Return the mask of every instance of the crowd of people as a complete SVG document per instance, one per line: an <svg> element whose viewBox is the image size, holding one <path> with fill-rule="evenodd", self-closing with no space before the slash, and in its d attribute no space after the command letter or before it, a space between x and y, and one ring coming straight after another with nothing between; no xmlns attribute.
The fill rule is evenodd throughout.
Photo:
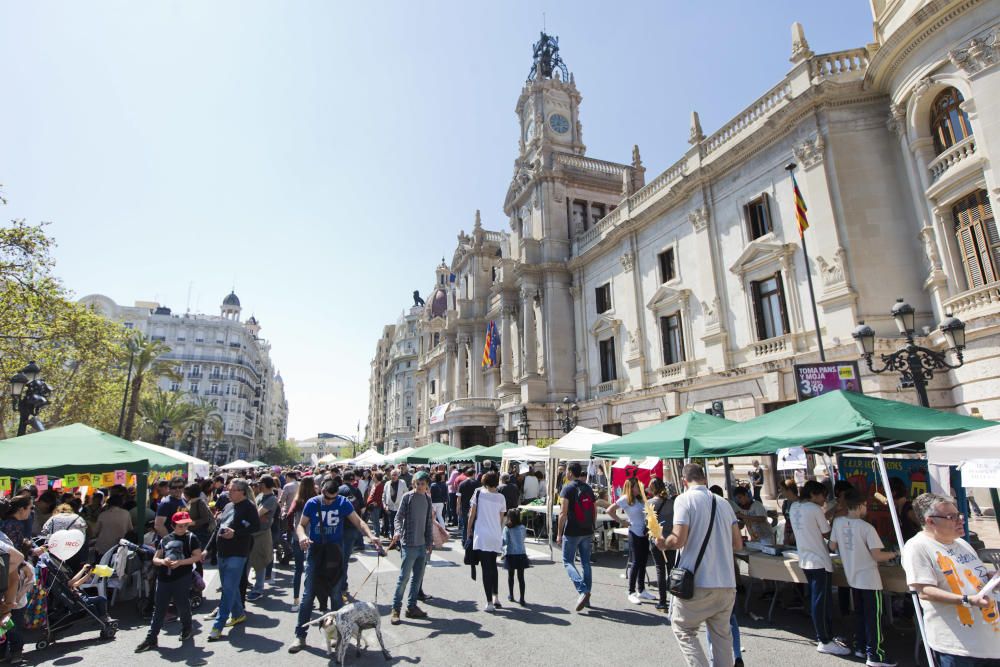
<svg viewBox="0 0 1000 667"><path fill-rule="evenodd" d="M288 652L301 652L314 611L336 610L351 599L346 584L351 555L367 542L379 553L399 549L400 563L389 622L425 618L423 576L434 547L443 545L453 527L473 577L481 580L485 613L501 609L499 561L507 573L507 603L526 605L526 518L519 506L543 499L548 489L542 472L521 466L503 472L489 462L482 466L458 465L412 470L405 464L358 470L336 467L257 470L187 482L178 476L155 484L147 501L152 518L145 527L137 527L135 489L119 485L82 494L28 487L0 500L0 552L8 554L11 572L49 557L43 539L63 529L84 532L88 545L61 565L73 573L72 588L97 617L107 619L108 601L93 591L94 564L123 540L147 546L156 575L146 611L151 623L136 653L156 649L168 613L180 619L180 642L194 638L190 593L202 589L205 564L218 568L219 605L207 618L212 624L206 641L224 640L226 629L246 622L249 604L268 596L276 554L284 550L293 567L291 611L298 617ZM862 657L869 667L892 667L880 619L885 603L878 565L901 555L884 547L881 536L865 518L867 501L846 481L832 488L819 482L786 480L781 490L785 531L774 530L752 474L750 486L734 488L728 501L718 486L709 487L704 468L692 462L682 469L682 494L655 476L646 484L629 475L611 503L600 467L572 463L559 467L554 485L560 509L553 529L566 572L575 590L575 611L590 608L593 583L591 564L598 511L605 508L611 520L628 529L627 602L656 602L656 609L669 612L673 632L688 665L743 666L739 627L735 606L739 576L733 558L744 549L744 538L760 544L795 545L819 653ZM911 500L896 479L890 491L905 528L901 558L910 587L919 594L930 643L943 667L995 667L1000 650L996 601L977 592L990 575L962 534L962 519L951 498L925 493ZM4 641L7 659L22 662L24 616L13 573L0 606L0 621L9 614L14 622ZM839 556L849 586L838 589L843 609L854 603L853 638L836 636L832 618L832 551ZM656 571L656 592L645 589L649 559ZM707 632L708 654L698 638L703 625Z"/></svg>

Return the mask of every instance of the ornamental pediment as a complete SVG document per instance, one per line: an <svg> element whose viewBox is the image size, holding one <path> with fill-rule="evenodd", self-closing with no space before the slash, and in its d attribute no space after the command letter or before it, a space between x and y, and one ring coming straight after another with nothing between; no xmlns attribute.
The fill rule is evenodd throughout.
<svg viewBox="0 0 1000 667"><path fill-rule="evenodd" d="M689 298L691 294L691 290L684 288L679 289L663 284L656 291L646 305L647 308L655 312L677 303L686 302Z"/></svg>
<svg viewBox="0 0 1000 667"><path fill-rule="evenodd" d="M771 232L750 242L736 260L730 267L730 271L737 275L741 275L763 266L778 262L781 258L794 252L794 245L790 243L780 243Z"/></svg>
<svg viewBox="0 0 1000 667"><path fill-rule="evenodd" d="M597 336L603 332L610 331L616 334L622 323L621 320L608 313L601 313L596 319L589 330L591 334Z"/></svg>

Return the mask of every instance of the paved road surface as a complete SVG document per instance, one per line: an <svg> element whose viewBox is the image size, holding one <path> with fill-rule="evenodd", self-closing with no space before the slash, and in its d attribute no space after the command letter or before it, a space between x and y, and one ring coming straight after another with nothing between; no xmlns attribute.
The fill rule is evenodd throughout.
<svg viewBox="0 0 1000 667"><path fill-rule="evenodd" d="M665 615L656 611L652 602L634 606L625 600L624 557L616 553L598 554L594 572L593 609L580 615L571 610L576 597L561 565L549 563L545 545L528 545L535 566L527 571L527 608L507 604L494 615L480 610L483 597L480 581L471 581L468 567L461 564L462 554L453 540L451 549L435 552L425 578L425 591L435 598L422 605L431 618L392 626L388 622L392 592L398 572L399 552L378 561L371 552L358 556L349 569L352 593L378 562L378 570L360 590L360 598L377 601L384 614L383 633L392 658L387 664L377 650L365 650L359 659L349 652L346 664L368 666L415 664L454 667L485 664L546 665L566 664L589 665L684 665ZM291 569L278 569L263 601L248 604L249 620L244 626L227 631L227 640L210 644L205 640L211 624L197 620L195 641L180 646L178 622L168 623L160 638L160 650L134 656L133 649L144 638L146 626L136 617L132 603L121 603L111 613L122 622L116 640L102 643L95 630L83 628L39 653L29 649L26 656L32 664L61 666L76 665L114 666L127 664L240 665L250 660L256 665L326 664L325 643L317 630L310 631L308 649L293 657L285 651L294 631L295 615L290 612ZM793 664L797 667L855 664L864 662L816 654L809 619L801 612L779 608L772 623L742 614L742 595L739 608L745 661L747 666ZM890 632L892 653L902 665L912 665L913 633L908 630ZM209 571L208 598L198 617L217 605L215 572ZM767 601L754 600L751 610L766 614ZM506 600L506 573L501 569L501 599ZM850 631L846 623L839 620L837 630Z"/></svg>

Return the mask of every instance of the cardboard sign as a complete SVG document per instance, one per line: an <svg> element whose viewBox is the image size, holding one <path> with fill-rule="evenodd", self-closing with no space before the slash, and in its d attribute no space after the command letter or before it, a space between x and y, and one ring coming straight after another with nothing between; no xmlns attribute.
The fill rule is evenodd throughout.
<svg viewBox="0 0 1000 667"><path fill-rule="evenodd" d="M118 485L122 485L126 484L126 480L127 478L125 470L116 470L113 474L114 479L113 484Z"/></svg>
<svg viewBox="0 0 1000 667"><path fill-rule="evenodd" d="M35 485L40 492L48 487L48 475L36 475L34 479Z"/></svg>
<svg viewBox="0 0 1000 667"><path fill-rule="evenodd" d="M0 491L10 491L12 486L10 477L0 477Z"/></svg>
<svg viewBox="0 0 1000 667"><path fill-rule="evenodd" d="M63 477L63 486L67 488L74 488L79 485L78 478L78 474L68 474Z"/></svg>
<svg viewBox="0 0 1000 667"><path fill-rule="evenodd" d="M19 480L19 488L25 488L31 486L35 484L35 477L21 477Z"/></svg>
<svg viewBox="0 0 1000 667"><path fill-rule="evenodd" d="M88 473L79 473L78 476L78 486L91 486L91 475Z"/></svg>
<svg viewBox="0 0 1000 667"><path fill-rule="evenodd" d="M115 481L115 475L113 471L111 472L106 472L101 474L101 480L100 485L104 488L109 487L114 485Z"/></svg>
<svg viewBox="0 0 1000 667"><path fill-rule="evenodd" d="M127 475L126 485L129 486L135 486L136 484L136 478L135 474L129 473Z"/></svg>

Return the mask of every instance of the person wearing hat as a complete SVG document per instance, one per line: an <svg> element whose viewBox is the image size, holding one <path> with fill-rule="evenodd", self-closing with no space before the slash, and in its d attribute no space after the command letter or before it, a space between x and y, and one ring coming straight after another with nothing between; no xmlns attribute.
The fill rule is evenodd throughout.
<svg viewBox="0 0 1000 667"><path fill-rule="evenodd" d="M158 647L158 635L164 621L168 606L173 601L181 622L180 638L182 642L193 636L193 629L189 595L193 585L193 566L202 559L202 546L197 537L188 529L193 522L187 511L178 511L169 518L174 528L161 541L152 562L158 569L152 622L145 640L136 647L135 652L140 653Z"/></svg>

